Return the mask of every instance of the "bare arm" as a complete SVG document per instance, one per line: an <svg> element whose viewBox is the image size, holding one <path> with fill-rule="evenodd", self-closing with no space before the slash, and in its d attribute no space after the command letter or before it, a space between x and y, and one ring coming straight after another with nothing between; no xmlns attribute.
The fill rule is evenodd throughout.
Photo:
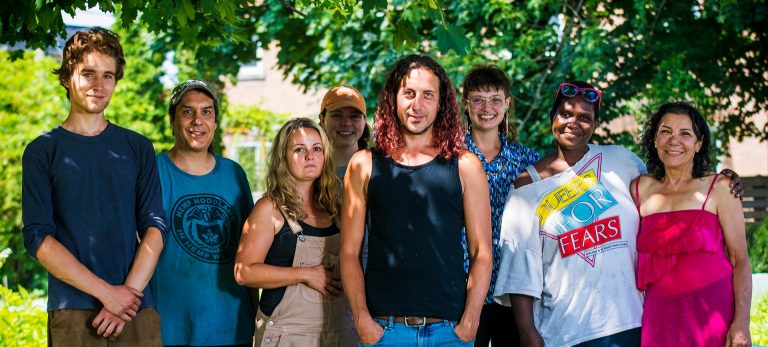
<svg viewBox="0 0 768 347"><path fill-rule="evenodd" d="M267 254L273 242L276 231L281 228L284 221L269 198L261 198L255 205L244 225L235 262L234 273L235 279L239 285L255 288L263 288L268 289L284 287L302 282L325 295L336 294L339 284L334 282L329 270L322 265L304 268L296 267L286 267L269 265L264 263Z"/></svg>
<svg viewBox="0 0 768 347"><path fill-rule="evenodd" d="M130 321L136 314L141 303L142 292L138 290L124 285L112 285L97 276L76 259L55 237L46 236L37 251L36 256L44 267L54 276L68 284L98 299L107 310L123 320Z"/></svg>
<svg viewBox="0 0 768 347"><path fill-rule="evenodd" d="M456 333L466 341L474 340L478 327L482 308L489 286L492 268L490 206L487 178L480 162L474 154L464 152L459 160L459 171L463 188L463 201L468 250L470 261L470 266L467 284L467 297L463 314L459 323L456 328Z"/></svg>
<svg viewBox="0 0 768 347"><path fill-rule="evenodd" d="M355 321L356 330L362 343L371 344L377 342L383 333L383 329L374 322L367 308L364 285L363 274L359 256L364 235L366 208L366 190L371 171L372 159L370 151L359 151L350 160L344 182L344 189L341 213L341 234L340 257L342 284L346 295L350 304Z"/></svg>
<svg viewBox="0 0 768 347"><path fill-rule="evenodd" d="M125 281L125 285L142 291L147 285L153 274L160 255L164 247L163 240L160 230L155 227L149 227L143 238L142 238L135 256L133 264Z"/></svg>
<svg viewBox="0 0 768 347"><path fill-rule="evenodd" d="M140 291L145 288L153 274L161 252L164 247L163 238L160 230L155 227L149 227L141 240L138 250L134 258L133 264L125 281L126 287ZM97 316L93 320L92 325L97 328L97 333L106 337L112 335L119 336L124 328L125 321L114 315L105 306Z"/></svg>
<svg viewBox="0 0 768 347"><path fill-rule="evenodd" d="M515 180L514 182L514 186L516 189L529 184L533 183L532 179L527 171L522 171Z"/></svg>
<svg viewBox="0 0 768 347"><path fill-rule="evenodd" d="M741 200L733 195L729 188L730 179L721 176L716 184L715 191L715 198L717 206L717 214L722 228L729 259L734 268L733 273L735 308L734 318L728 333L727 346L750 346L749 318L752 292L751 272L747 250L744 219Z"/></svg>
<svg viewBox="0 0 768 347"><path fill-rule="evenodd" d="M515 320L517 329L520 336L520 345L533 347L544 346L544 341L536 328L533 319L533 304L534 298L526 295L522 295L510 294L509 297L511 306Z"/></svg>

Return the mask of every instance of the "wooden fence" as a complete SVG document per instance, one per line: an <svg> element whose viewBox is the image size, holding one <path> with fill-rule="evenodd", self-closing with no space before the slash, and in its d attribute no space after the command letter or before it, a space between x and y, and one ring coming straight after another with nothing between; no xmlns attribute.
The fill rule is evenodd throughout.
<svg viewBox="0 0 768 347"><path fill-rule="evenodd" d="M747 224L759 223L768 217L768 177L762 176L757 176L753 177L742 177L741 181L744 188L743 206L745 215L745 219Z"/></svg>

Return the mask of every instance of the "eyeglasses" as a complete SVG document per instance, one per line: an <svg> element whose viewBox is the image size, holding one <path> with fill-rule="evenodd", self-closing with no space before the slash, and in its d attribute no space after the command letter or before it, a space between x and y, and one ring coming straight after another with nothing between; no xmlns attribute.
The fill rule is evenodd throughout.
<svg viewBox="0 0 768 347"><path fill-rule="evenodd" d="M598 103L599 107L602 92L598 89L585 87L580 87L570 83L562 82L559 87L558 92L569 98L575 96L580 93L584 100L591 103Z"/></svg>
<svg viewBox="0 0 768 347"><path fill-rule="evenodd" d="M472 108L478 109L482 108L487 101L491 107L497 107L502 106L506 99L502 97L497 95L497 96L486 97L478 96L474 96L468 99L464 100L469 103Z"/></svg>

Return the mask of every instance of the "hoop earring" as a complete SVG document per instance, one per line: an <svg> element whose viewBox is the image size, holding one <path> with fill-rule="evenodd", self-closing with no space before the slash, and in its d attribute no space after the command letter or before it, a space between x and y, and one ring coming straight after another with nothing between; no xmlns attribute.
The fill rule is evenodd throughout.
<svg viewBox="0 0 768 347"><path fill-rule="evenodd" d="M509 124L508 109L505 109L504 117L503 120L505 127L504 137L505 136L509 137Z"/></svg>
<svg viewBox="0 0 768 347"><path fill-rule="evenodd" d="M472 125L471 120L470 118L467 110L465 110L464 113L467 123L467 132L468 134L471 133L472 129Z"/></svg>

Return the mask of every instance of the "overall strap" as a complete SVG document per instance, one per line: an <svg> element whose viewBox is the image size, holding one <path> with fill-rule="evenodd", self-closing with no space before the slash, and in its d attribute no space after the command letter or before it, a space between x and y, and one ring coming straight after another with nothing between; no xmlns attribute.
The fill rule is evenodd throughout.
<svg viewBox="0 0 768 347"><path fill-rule="evenodd" d="M535 165L530 165L525 168L531 178L532 182L536 182L541 180L541 179L537 171L534 166Z"/></svg>
<svg viewBox="0 0 768 347"><path fill-rule="evenodd" d="M716 181L719 174L715 174L711 184L708 191L707 195L701 208L703 211L705 207L705 206L714 186Z"/></svg>
<svg viewBox="0 0 768 347"><path fill-rule="evenodd" d="M280 207L279 210L280 213L283 217L291 230L294 234L298 234L302 233L303 229L297 221L293 219L288 217L288 214L284 207Z"/></svg>

